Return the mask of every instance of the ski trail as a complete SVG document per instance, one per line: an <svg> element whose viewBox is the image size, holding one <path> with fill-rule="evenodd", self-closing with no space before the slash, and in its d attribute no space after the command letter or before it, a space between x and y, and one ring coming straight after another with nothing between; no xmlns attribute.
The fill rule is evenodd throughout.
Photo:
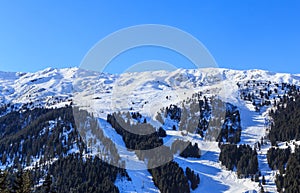
<svg viewBox="0 0 300 193"><path fill-rule="evenodd" d="M239 107L241 115L242 131L241 138L241 142L238 144L249 144L253 148L257 142L261 143L261 138L265 136L266 126L265 122L266 122L266 114L267 109L265 108L261 110L263 112L256 112L254 106L249 102L244 101L240 101L240 105ZM267 160L267 152L270 147L270 143L268 141L267 144L262 145L260 150L257 149L258 157L259 170L261 171L261 174L265 176L266 181L266 185L264 185L264 190L268 192L276 192L275 177L276 172L272 170L269 167ZM262 178L260 176L260 181Z"/></svg>

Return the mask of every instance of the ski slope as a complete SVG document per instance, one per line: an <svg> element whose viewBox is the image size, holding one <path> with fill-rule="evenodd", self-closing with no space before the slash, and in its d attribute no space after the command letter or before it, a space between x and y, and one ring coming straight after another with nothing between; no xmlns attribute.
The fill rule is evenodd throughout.
<svg viewBox="0 0 300 193"><path fill-rule="evenodd" d="M125 161L129 168L141 168L141 170L128 169L128 173L132 181L118 179L116 183L121 192L159 192L155 186L149 173L145 168L145 163L141 162L134 153L127 150L122 139L106 121L107 114L119 111L140 112L150 123L156 127L160 125L155 119L156 113L163 107L178 103L188 98L194 93L202 91L205 95L216 95L221 99L238 107L241 114L242 132L240 144L248 144L254 147L256 142L265 136L267 113L268 109L263 109L259 112L255 111L253 105L240 99L237 83L252 80L270 81L277 84L283 82L300 85L300 76L296 75L270 72L259 70L240 71L236 70L211 68L203 69L180 69L171 72L163 71L131 73L116 75L86 71L78 68L58 69L49 68L35 73L14 73L0 72L0 106L9 105L11 110L19 108L23 105L32 108L44 106L48 108L64 106L72 103L93 113L97 117L105 135L111 139L117 146L121 159ZM198 159L176 157L175 161L184 169L189 167L200 175L201 182L198 188L192 192L222 192L235 193L254 191L259 191L258 183L253 182L249 179L238 179L236 173L225 169L218 160L220 150L216 142L206 142L194 135L188 135L192 142L200 144L204 154ZM276 192L274 181L276 171L272 171L268 166L266 156L270 144L265 144L258 153L259 168L266 177L267 183L264 191ZM168 137L173 139L182 137L180 133L168 130Z"/></svg>

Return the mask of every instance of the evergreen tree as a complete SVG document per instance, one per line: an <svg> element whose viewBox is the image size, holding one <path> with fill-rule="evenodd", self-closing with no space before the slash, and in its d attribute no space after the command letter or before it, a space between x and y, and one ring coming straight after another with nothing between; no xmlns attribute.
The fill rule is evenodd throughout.
<svg viewBox="0 0 300 193"><path fill-rule="evenodd" d="M191 189L194 190L197 188L199 183L200 183L200 179L199 174L196 175L188 166L186 169L186 175L188 179L191 183Z"/></svg>
<svg viewBox="0 0 300 193"><path fill-rule="evenodd" d="M5 171L0 170L0 192L3 193L8 193L9 191L8 192L7 181L7 172Z"/></svg>
<svg viewBox="0 0 300 193"><path fill-rule="evenodd" d="M49 173L46 175L45 181L43 182L43 186L42 184L45 193L50 193L52 181L52 179Z"/></svg>
<svg viewBox="0 0 300 193"><path fill-rule="evenodd" d="M167 135L165 130L161 127L159 127L158 134L159 137L166 137Z"/></svg>
<svg viewBox="0 0 300 193"><path fill-rule="evenodd" d="M280 192L281 192L281 191L283 187L283 183L284 179L282 175L281 174L277 174L276 177L275 184L276 182L277 191Z"/></svg>
<svg viewBox="0 0 300 193"><path fill-rule="evenodd" d="M21 170L19 171L15 174L14 179L12 183L12 192L19 193L21 193L22 185L23 184L22 177L22 173L23 171Z"/></svg>
<svg viewBox="0 0 300 193"><path fill-rule="evenodd" d="M22 190L23 188L22 193L30 193L31 191L32 185L32 181L30 171L25 171L24 173L23 171L22 179L23 183L22 188Z"/></svg>
<svg viewBox="0 0 300 193"><path fill-rule="evenodd" d="M295 156L292 154L287 164L286 174L284 177L284 184L285 192L288 193L292 193L299 192L300 180L300 167L299 160L297 160Z"/></svg>
<svg viewBox="0 0 300 193"><path fill-rule="evenodd" d="M262 177L262 185L266 185L266 182L264 174Z"/></svg>
<svg viewBox="0 0 300 193"><path fill-rule="evenodd" d="M248 145L240 145L238 148L237 145L229 144L224 144L219 148L221 148L221 152L219 158L219 159L223 165L225 165L227 169L232 170L235 166L237 169L237 173L239 177L248 177L257 173L258 171L258 163L257 154L255 148L254 150Z"/></svg>
<svg viewBox="0 0 300 193"><path fill-rule="evenodd" d="M269 135L272 145L275 145L277 141L287 141L295 139L295 140L299 140L300 138L300 126L299 128L300 122L300 96L299 94L295 94L287 97L285 95L279 104L277 104L277 110L274 112L269 113L274 121L275 122L271 125L271 129ZM285 108L281 108L284 107L285 105Z"/></svg>

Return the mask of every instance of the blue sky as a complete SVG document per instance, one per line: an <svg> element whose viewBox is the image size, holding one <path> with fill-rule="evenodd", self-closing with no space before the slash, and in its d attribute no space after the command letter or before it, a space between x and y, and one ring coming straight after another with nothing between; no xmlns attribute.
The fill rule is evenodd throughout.
<svg viewBox="0 0 300 193"><path fill-rule="evenodd" d="M220 67L238 69L262 69L279 72L300 73L300 1L261 0L195 1L140 0L120 1L73 1L69 0L59 1L11 1L5 0L0 2L0 71L35 71L49 67L61 68L79 66L81 61L90 48L100 40L114 31L130 26L142 24L160 24L173 26L188 32L202 42L214 57ZM179 56L168 55L168 51L163 51L159 49L145 48L139 51L128 53L117 59L107 70L112 73L119 73L132 63L147 59L160 59L171 63L175 61L180 62L184 67L184 58L174 59Z"/></svg>

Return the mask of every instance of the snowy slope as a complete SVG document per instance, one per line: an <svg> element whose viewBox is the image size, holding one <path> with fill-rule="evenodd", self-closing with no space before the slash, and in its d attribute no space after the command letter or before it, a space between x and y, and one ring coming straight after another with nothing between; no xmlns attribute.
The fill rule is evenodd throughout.
<svg viewBox="0 0 300 193"><path fill-rule="evenodd" d="M210 68L206 69L189 70L181 69L171 72L161 71L151 72L129 73L119 75L115 75L93 72L89 72L78 68L58 69L48 68L34 73L16 73L0 72L0 97L1 105L10 103L15 104L19 103L24 104L35 103L35 105L43 105L54 106L54 103L60 103L77 95L93 103L98 102L104 103L103 107L107 106L107 99L114 99L118 102L114 104L109 104L111 108L120 109L124 109L131 106L137 110L146 109L147 106L153 106L153 103L164 103L160 97L170 95L175 95L171 99L173 103L179 98L184 99L199 90L205 90L218 95L232 102L236 102L237 89L236 82L244 82L250 80L261 80L279 83L284 82L299 85L300 81L300 75L295 75L269 72L260 70L239 71L235 70ZM131 96L126 100L122 100L121 96ZM101 108L104 109L112 109L110 108Z"/></svg>
<svg viewBox="0 0 300 193"><path fill-rule="evenodd" d="M58 69L49 68L35 73L14 73L0 72L0 106L9 105L16 109L24 105L32 108L42 106L49 107L57 107L72 103L91 112L97 117L106 136L110 138L118 145L125 147L124 143L119 135L105 122L107 114L118 111L133 111L142 113L152 125L158 127L159 123L155 119L156 113L163 107L178 103L188 98L194 93L201 91L207 95L216 95L226 102L229 102L238 107L241 113L242 123L242 142L253 146L265 133L265 120L267 116L267 109L263 109L259 114L252 105L240 99L237 83L253 80L260 81L269 81L273 83L288 83L300 85L300 76L291 74L275 73L259 70L238 71L234 70L213 68L192 70L179 69L172 72L163 71L131 73L116 75L86 71L78 68ZM238 179L236 174L225 169L218 161L219 149L217 143L203 144L202 140L194 136L190 136L193 142L200 143L206 152L200 159L185 159L180 157L174 158L182 168L189 167L200 174L201 181L200 186L193 192L244 192L252 190L259 190L258 184L253 182L249 179ZM144 170L139 171L127 170L133 182L121 180L117 181L117 185L122 192L158 192L148 171ZM265 145L258 154L260 170L266 177L268 183L265 190L275 192L274 178L275 172L270 170L266 161L266 153L269 146ZM135 154L118 147L119 153L124 160L137 160ZM180 133L168 131L169 136L180 137Z"/></svg>

